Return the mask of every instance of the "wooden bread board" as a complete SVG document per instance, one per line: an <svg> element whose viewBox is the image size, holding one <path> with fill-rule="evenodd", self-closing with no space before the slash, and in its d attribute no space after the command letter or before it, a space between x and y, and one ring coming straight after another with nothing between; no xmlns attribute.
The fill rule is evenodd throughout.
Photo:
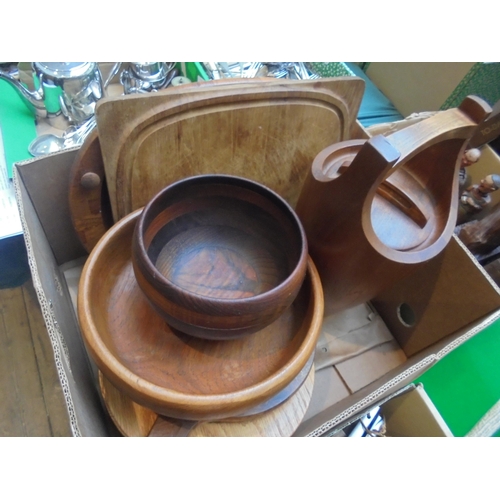
<svg viewBox="0 0 500 500"><path fill-rule="evenodd" d="M198 174L218 173L241 176L260 182L274 190L294 206L297 200L305 177L315 156L329 144L349 139L364 91L364 80L354 77L343 77L318 80L302 81L263 79L229 83L222 81L212 82L208 85L181 86L153 94L122 96L100 100L95 112L112 211L115 222L144 205L163 187L182 178Z"/></svg>

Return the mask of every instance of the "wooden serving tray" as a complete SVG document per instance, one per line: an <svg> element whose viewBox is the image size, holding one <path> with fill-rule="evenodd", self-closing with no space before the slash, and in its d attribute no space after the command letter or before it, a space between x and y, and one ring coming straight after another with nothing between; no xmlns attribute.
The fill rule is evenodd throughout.
<svg viewBox="0 0 500 500"><path fill-rule="evenodd" d="M162 188L175 181L192 175L220 173L241 176L260 182L278 193L294 206L298 198L303 181L316 154L330 144L349 139L364 91L364 81L354 76L308 81L280 81L273 79L228 83L223 80L202 85L176 87L156 94L123 96L100 100L96 109L96 118L113 216L116 222L134 210L142 207Z"/></svg>

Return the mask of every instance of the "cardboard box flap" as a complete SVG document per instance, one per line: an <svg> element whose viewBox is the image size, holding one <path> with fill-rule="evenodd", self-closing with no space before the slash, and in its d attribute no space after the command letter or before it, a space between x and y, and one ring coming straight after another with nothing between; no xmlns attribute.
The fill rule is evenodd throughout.
<svg viewBox="0 0 500 500"><path fill-rule="evenodd" d="M320 437L348 421L358 414L379 403L384 399L402 389L422 374L452 350L456 348L500 318L500 309L489 314L454 332L447 337L438 341L433 345L415 354L404 363L398 366L365 387L313 416L308 420L304 420L295 432L294 436Z"/></svg>
<svg viewBox="0 0 500 500"><path fill-rule="evenodd" d="M387 431L387 435L393 437L453 437L452 432L425 391L423 386L420 384L415 386L414 390L409 391L391 399L382 406L382 413L386 422Z"/></svg>
<svg viewBox="0 0 500 500"><path fill-rule="evenodd" d="M72 149L15 164L17 172L28 192L58 265L77 258L87 254L78 239L71 220L69 209L69 172L78 149Z"/></svg>
<svg viewBox="0 0 500 500"><path fill-rule="evenodd" d="M22 179L15 168L14 177L19 208L33 281L53 350L56 367L65 398L71 428L74 436L109 436L109 425L108 418L103 411L89 359L75 317L64 277L58 266L37 215ZM34 182L35 175L30 179Z"/></svg>
<svg viewBox="0 0 500 500"><path fill-rule="evenodd" d="M310 418L309 420L304 420L297 429L293 436L319 437L351 419L356 415L379 403L390 395L402 389L436 362L436 355L432 354L415 363L412 359L395 368L365 387Z"/></svg>

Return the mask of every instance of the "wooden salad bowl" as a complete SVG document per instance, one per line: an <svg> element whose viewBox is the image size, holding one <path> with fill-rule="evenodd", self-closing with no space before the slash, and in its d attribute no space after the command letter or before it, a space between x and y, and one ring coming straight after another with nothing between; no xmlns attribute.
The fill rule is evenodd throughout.
<svg viewBox="0 0 500 500"><path fill-rule="evenodd" d="M270 400L293 382L313 355L323 319L323 293L318 273L312 260L308 259L306 277L295 300L276 321L254 334L230 341L216 341L197 338L175 330L152 308L136 281L131 258L132 237L141 209L122 219L109 230L93 249L82 271L78 296L78 316L84 340L93 359L106 378L117 388L137 403L161 415L180 419L206 421L240 416Z"/></svg>
<svg viewBox="0 0 500 500"><path fill-rule="evenodd" d="M185 333L202 338L220 340L234 339L260 330L275 321L294 302L306 275L308 254L306 237L300 220L287 202L267 187L244 178L224 175L205 175L187 178L167 186L150 201L139 218L133 238L132 259L135 274L138 284L153 306L171 326Z"/></svg>

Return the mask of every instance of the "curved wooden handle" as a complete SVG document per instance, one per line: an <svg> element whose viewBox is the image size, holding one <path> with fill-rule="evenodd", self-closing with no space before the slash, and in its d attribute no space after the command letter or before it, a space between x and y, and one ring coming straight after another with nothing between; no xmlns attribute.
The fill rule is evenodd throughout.
<svg viewBox="0 0 500 500"><path fill-rule="evenodd" d="M468 96L458 108L454 108L438 113L427 119L393 133L387 137L393 146L401 152L400 163L405 162L429 147L446 139L461 139L468 142L482 122L490 115L491 109L485 101L475 96Z"/></svg>

